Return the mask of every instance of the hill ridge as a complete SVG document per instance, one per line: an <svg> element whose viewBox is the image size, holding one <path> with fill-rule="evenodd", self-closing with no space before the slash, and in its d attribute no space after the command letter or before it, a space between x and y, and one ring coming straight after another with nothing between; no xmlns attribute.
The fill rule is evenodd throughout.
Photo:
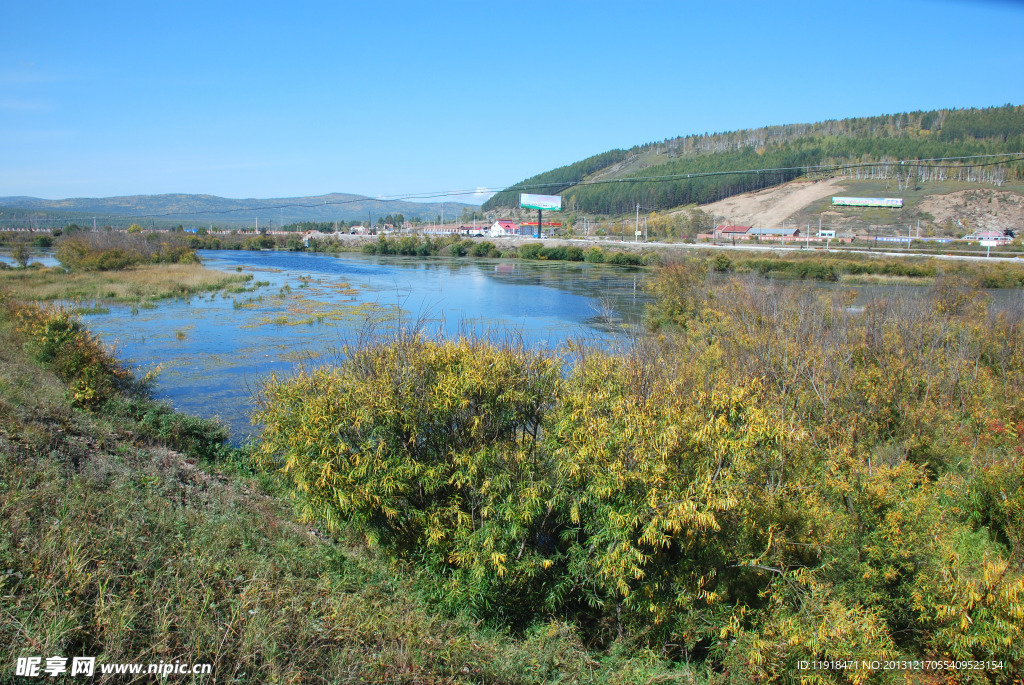
<svg viewBox="0 0 1024 685"><path fill-rule="evenodd" d="M63 221L91 219L93 213L99 221L122 224L125 220L136 219L163 223L200 222L218 222L224 224L250 223L256 218L275 223L286 222L330 221L349 221L367 218L368 213L374 218L402 213L406 218L432 219L443 211L450 216L479 209L476 205L456 202L413 202L405 200L375 198L351 193L332 192L323 195L265 198L229 198L208 194L173 193L70 198L52 200L25 196L0 197L0 225L16 225L18 221L40 221L58 224ZM72 217L73 213L91 216Z"/></svg>
<svg viewBox="0 0 1024 685"><path fill-rule="evenodd" d="M1024 152L1024 106L1007 105L982 109L946 109L823 121L811 124L789 124L711 134L693 134L606 152L531 177L498 193L482 206L484 210L517 206L519 188L546 187L549 194L561 194L568 209L599 214L617 214L632 210L636 204L661 210L692 204L709 204L739 194L780 185L805 175L808 167L868 162L880 165L896 160ZM979 165L962 164L970 179L996 183L1024 178L1024 162L1018 161L981 170ZM913 172L931 180L947 180L954 164L941 164ZM671 180L645 181L639 177L656 175L684 177ZM885 169L885 173L907 177L907 169ZM630 181L590 185L586 182ZM763 169L761 173L740 173L753 169Z"/></svg>

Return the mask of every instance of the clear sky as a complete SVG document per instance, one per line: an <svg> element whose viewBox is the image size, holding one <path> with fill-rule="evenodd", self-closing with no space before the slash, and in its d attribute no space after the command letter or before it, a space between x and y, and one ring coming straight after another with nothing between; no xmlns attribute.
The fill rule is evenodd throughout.
<svg viewBox="0 0 1024 685"><path fill-rule="evenodd" d="M688 134L945 107L981 107L1024 102L1024 4L1007 2L636 2L349 2L297 3L76 2L8 2L0 42L0 196L29 195L48 199L179 192L262 198L346 192L375 196L508 185L526 177L607 150Z"/></svg>

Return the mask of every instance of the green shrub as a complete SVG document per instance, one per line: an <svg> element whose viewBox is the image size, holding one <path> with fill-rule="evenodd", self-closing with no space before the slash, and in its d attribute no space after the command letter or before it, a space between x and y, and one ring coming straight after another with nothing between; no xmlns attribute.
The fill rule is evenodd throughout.
<svg viewBox="0 0 1024 685"><path fill-rule="evenodd" d="M104 407L106 414L133 422L135 431L149 440L159 443L193 458L208 462L221 462L232 457L237 451L228 444L229 434L228 428L218 421L178 413L165 404L153 401L145 397L121 397L113 397Z"/></svg>
<svg viewBox="0 0 1024 685"><path fill-rule="evenodd" d="M605 254L601 247L592 247L587 250L584 257L584 261L588 263L603 263L605 260Z"/></svg>
<svg viewBox="0 0 1024 685"><path fill-rule="evenodd" d="M472 248L471 255L475 257L487 257L491 255L489 254L497 248L493 243L486 241L475 243Z"/></svg>
<svg viewBox="0 0 1024 685"><path fill-rule="evenodd" d="M18 330L26 340L25 345L36 361L54 370L58 377L68 385L71 400L74 405L94 410L130 384L132 376L99 341L88 333L77 318L65 309L41 309L37 307L9 305L14 314Z"/></svg>
<svg viewBox="0 0 1024 685"><path fill-rule="evenodd" d="M522 259L536 260L541 258L541 252L545 247L540 243L526 243L519 246L518 250L519 256Z"/></svg>
<svg viewBox="0 0 1024 685"><path fill-rule="evenodd" d="M725 253L718 253L712 261L712 271L727 273L732 271L734 267L734 262Z"/></svg>
<svg viewBox="0 0 1024 685"><path fill-rule="evenodd" d="M641 254L625 251L620 251L614 253L604 261L610 264L634 266L640 266L644 263Z"/></svg>

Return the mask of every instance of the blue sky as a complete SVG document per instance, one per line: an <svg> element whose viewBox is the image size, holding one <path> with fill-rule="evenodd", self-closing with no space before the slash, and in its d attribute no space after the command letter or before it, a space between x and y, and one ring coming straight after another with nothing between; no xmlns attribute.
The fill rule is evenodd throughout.
<svg viewBox="0 0 1024 685"><path fill-rule="evenodd" d="M434 191L499 187L603 151L688 134L943 107L976 107L1024 103L1024 5L1006 2L878 2L838 3L530 2L188 3L7 2L0 46L0 196L83 197L180 192L239 197L282 197L338 192L385 196Z"/></svg>

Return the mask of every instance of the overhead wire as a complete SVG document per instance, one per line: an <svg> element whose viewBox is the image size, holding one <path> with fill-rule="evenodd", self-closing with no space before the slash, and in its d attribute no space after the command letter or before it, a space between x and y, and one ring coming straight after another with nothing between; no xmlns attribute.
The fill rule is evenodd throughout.
<svg viewBox="0 0 1024 685"><path fill-rule="evenodd" d="M222 209L140 214L116 214L94 215L98 217L123 219L128 218L151 219L196 216L213 216L237 213L301 208L308 209L325 206L336 206L368 202L381 202L386 203L435 199L526 190L538 190L627 183L657 183L729 175L764 174L783 172L801 171L808 173L836 172L855 169L898 166L904 168L952 169L996 166L1024 158L1024 152L990 154L920 159L773 167L737 170L696 172L650 176L637 176L608 179L576 179L558 182L534 183L523 182L500 188L490 188L480 187L471 189L422 192L376 197L359 196L342 200L326 200L314 202L295 202ZM952 163L966 160L990 160L966 165Z"/></svg>

